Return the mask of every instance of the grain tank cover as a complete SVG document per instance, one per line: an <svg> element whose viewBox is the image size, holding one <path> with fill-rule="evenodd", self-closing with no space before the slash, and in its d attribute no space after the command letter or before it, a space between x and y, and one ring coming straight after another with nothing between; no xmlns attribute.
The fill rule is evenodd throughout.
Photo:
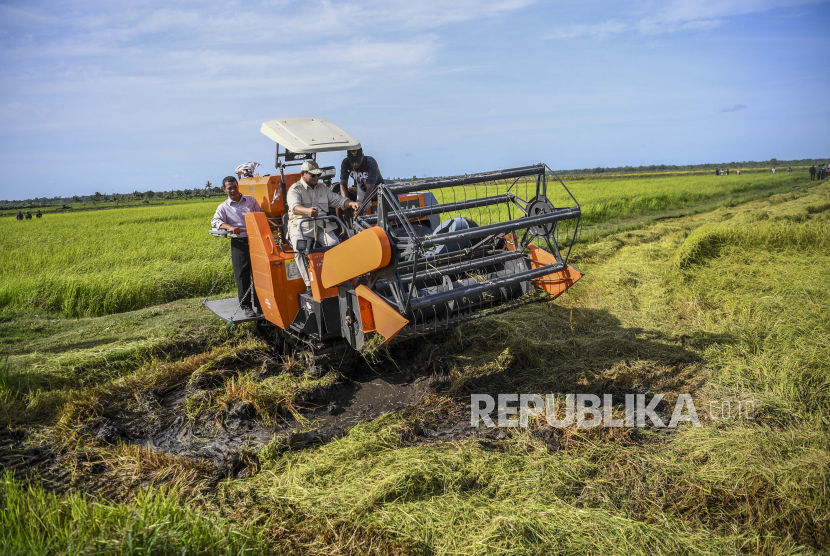
<svg viewBox="0 0 830 556"><path fill-rule="evenodd" d="M293 153L313 153L335 151L353 150L361 148L361 144L340 128L323 118L292 118L267 121L262 124L261 131L266 136Z"/></svg>

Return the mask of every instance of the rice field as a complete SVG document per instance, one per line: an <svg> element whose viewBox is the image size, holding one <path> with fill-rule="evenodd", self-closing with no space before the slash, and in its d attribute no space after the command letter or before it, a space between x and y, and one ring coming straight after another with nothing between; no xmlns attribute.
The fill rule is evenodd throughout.
<svg viewBox="0 0 830 556"><path fill-rule="evenodd" d="M0 309L28 307L73 317L111 314L207 294L230 254L229 242L209 235L208 230L217 202L198 203L48 215L42 219L18 222L11 218L0 219L0 230L4 238L0 271ZM230 291L235 288L232 272L228 269L217 291Z"/></svg>
<svg viewBox="0 0 830 556"><path fill-rule="evenodd" d="M694 206L714 200L738 199L742 196L775 191L809 182L809 175L804 171L788 173L748 173L727 176L701 175L661 177L611 178L564 181L567 187L582 207L583 224L589 227L608 222ZM491 182L467 186L432 190L440 204L499 195L508 189L522 199L529 202L536 194L535 179L521 178L515 181ZM508 210L503 204L491 207L469 210L468 215L478 222L487 223L509 219ZM549 177L547 181L549 199L557 207L574 206L573 201L555 178Z"/></svg>
<svg viewBox="0 0 830 556"><path fill-rule="evenodd" d="M230 255L228 241L209 236L207 230L218 200L202 202L88 212L51 214L41 219L19 222L11 218L0 218L0 234L5 240L0 248L0 310L35 309L70 317L96 316L132 310L180 299L207 295ZM583 207L584 240L590 238L594 227L696 206L710 202L733 202L791 188L796 183L804 184L805 172L775 174L755 173L738 176L686 176L653 178L582 180L566 183ZM438 190L435 195L441 203L504 193L505 184L484 185ZM481 223L505 220L510 216L504 205L488 209L475 209L466 213ZM551 180L549 194L557 207L573 204L558 184ZM526 200L535 195L535 187L520 181L512 191ZM229 269L214 293L231 293L235 286Z"/></svg>
<svg viewBox="0 0 830 556"><path fill-rule="evenodd" d="M261 362L243 363L251 353L271 354L251 327L229 327L207 317L194 299L128 313L70 319L54 315L35 317L27 305L10 305L0 325L4 358L0 363L0 431L33 431L31 443L47 440L61 447L61 461L76 482L100 473L126 490L116 500L59 492L7 475L0 479L0 552L11 554L213 554L384 554L415 555L662 554L826 555L830 542L830 307L830 184L783 180L784 193L771 194L780 185L762 174L753 189L717 190L729 178L712 176L711 196L697 201L721 204L699 214L650 223L580 243L573 253L585 277L554 303L533 305L465 324L437 338L448 363L448 389L432 392L412 408L364 422L329 444L286 452L276 439L256 451L256 473L245 478L223 479L214 490L202 490L213 472L204 461L180 459L124 441L109 445L84 433L84 426L104 416L106 403L116 398L141 408L148 392L165 391L173 381L198 382L203 374L238 369L190 398L202 408L243 399L254 401L264 421L320 380L283 359L283 373L269 375ZM497 390L507 392L662 392L669 398L691 392L703 424L668 432L565 428L552 444L542 417L527 427L475 440L411 442L453 410L468 419L469 394ZM203 240L213 273L223 264L227 245L203 232L213 206L186 217L194 245ZM719 419L706 412L710 402L753 400L753 418ZM649 180L659 186L663 179L623 180L623 196ZM667 186L654 192L686 203ZM761 197L738 205L731 194ZM588 181L578 199L594 194ZM103 259L119 268L117 256Z"/></svg>

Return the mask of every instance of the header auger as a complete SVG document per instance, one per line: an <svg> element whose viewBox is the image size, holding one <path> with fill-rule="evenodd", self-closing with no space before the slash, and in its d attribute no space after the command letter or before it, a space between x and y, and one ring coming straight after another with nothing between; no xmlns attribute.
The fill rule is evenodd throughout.
<svg viewBox="0 0 830 556"><path fill-rule="evenodd" d="M534 302L555 299L583 275L568 263L568 255L576 238L581 214L579 204L561 180L543 164L476 174L379 185L364 199L354 218L342 223L350 237L334 247L320 248L308 242L295 252L287 238L287 192L300 178L300 173L284 173L294 160L316 157L317 152L355 148L356 141L324 119L295 119L263 123L263 132L277 142L277 175L240 179L239 191L256 198L264 212L246 214L254 283L264 318L296 340L314 347L344 341L357 350L363 349L367 333L380 333L384 342L437 331L469 320ZM573 205L557 208L548 198L548 188L561 187ZM224 300L205 303L223 319L236 300ZM298 256L306 259L310 283L308 291L296 265ZM337 131L326 145L313 144L321 129ZM280 154L280 144L287 150Z"/></svg>

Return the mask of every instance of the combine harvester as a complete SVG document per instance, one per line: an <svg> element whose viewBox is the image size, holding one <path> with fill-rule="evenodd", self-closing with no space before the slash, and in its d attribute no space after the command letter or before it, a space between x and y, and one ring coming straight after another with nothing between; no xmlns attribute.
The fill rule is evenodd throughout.
<svg viewBox="0 0 830 556"><path fill-rule="evenodd" d="M278 327L281 338L296 347L319 355L349 344L354 350L362 350L368 333L379 333L384 343L438 331L469 320L534 302L555 299L583 275L566 263L580 224L581 208L559 177L550 181L545 164L468 175L378 185L362 203L354 218L345 224L332 214L317 218L339 221L350 237L335 247L319 248L309 240L295 252L287 238L287 192L300 178L300 173L286 173L286 169L316 157L317 153L358 149L362 145L334 124L320 118L296 118L264 122L260 131L277 143L276 175L241 178L239 190L256 198L264 212L245 215L254 282L264 320ZM237 298L204 303L228 323L252 319L236 318ZM574 206L555 207L548 198L548 185L561 186ZM306 286L297 269L298 257L308 262L310 289ZM322 168L329 184L336 169ZM212 236L227 236L227 231L211 230Z"/></svg>

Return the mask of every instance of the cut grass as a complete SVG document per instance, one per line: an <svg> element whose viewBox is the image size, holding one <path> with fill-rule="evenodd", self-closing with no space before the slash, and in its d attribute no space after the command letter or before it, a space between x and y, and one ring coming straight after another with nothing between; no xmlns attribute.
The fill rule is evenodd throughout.
<svg viewBox="0 0 830 556"><path fill-rule="evenodd" d="M107 316L79 319L6 313L0 324L3 341L3 357L0 361L0 425L6 426L25 423L54 421L64 404L72 400L89 399L91 392L107 388L122 379L135 386L142 381L152 386L155 380L171 374L155 372L167 362L178 360L192 353L208 352L223 343L242 340L248 333L247 327L228 327L192 299L140 311Z"/></svg>

